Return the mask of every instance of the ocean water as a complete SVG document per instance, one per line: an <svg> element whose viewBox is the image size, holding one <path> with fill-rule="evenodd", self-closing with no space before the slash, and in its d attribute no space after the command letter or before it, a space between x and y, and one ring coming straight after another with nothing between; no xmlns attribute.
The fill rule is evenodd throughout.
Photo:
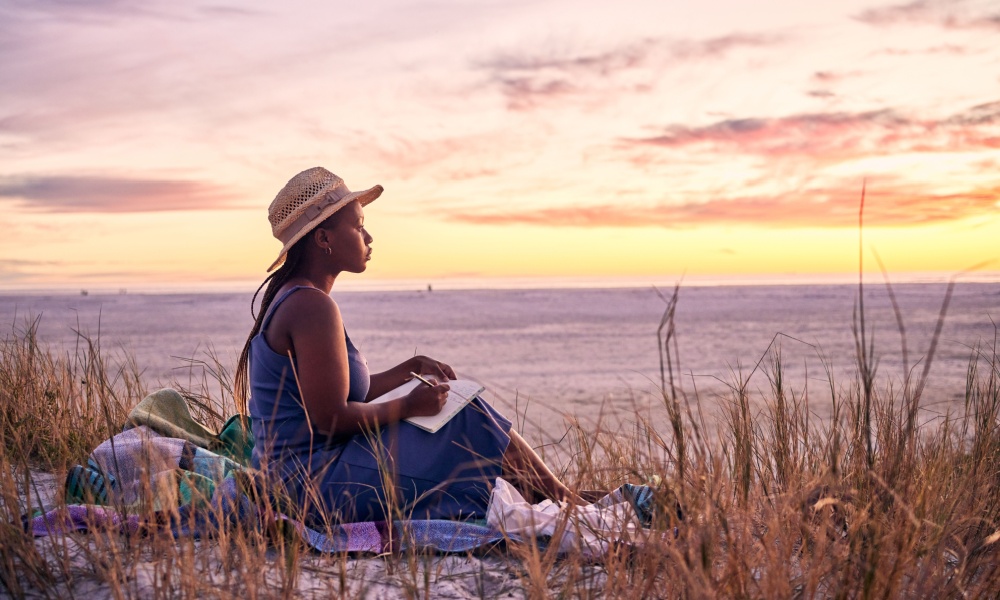
<svg viewBox="0 0 1000 600"><path fill-rule="evenodd" d="M375 371L385 369L416 353L429 355L451 364L461 375L477 379L489 387L488 399L508 413L524 430L542 438L557 439L572 419L616 427L642 414L656 421L663 418L657 332L666 304L651 286L642 288L334 292L350 334ZM835 387L852 384L855 370L855 340L852 331L857 285L801 285L793 286L682 287L675 319L679 363L675 380L689 399L697 399L710 420L716 416L729 388L738 379L748 380L751 391L766 393L771 354L780 350L787 385L809 400L810 411L821 420L829 415L830 377ZM201 376L189 359L205 360L210 352L231 370L252 322L249 293L65 295L0 295L0 320L9 332L23 327L26 319L38 318L40 339L61 353L73 353L81 333L97 340L110 355L133 354L150 388ZM955 286L928 378L921 417L928 422L962 406L967 368L975 347L991 348L998 332L991 321L1000 318L1000 283L968 283ZM924 367L945 293L944 284L903 284L894 287L904 326L909 365L917 378ZM884 286L868 285L865 290L867 336L874 335L880 386L899 387L903 377L902 337Z"/></svg>

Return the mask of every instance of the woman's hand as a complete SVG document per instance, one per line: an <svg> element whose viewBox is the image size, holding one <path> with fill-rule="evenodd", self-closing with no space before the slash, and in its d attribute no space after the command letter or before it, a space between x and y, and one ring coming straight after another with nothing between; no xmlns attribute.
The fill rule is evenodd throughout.
<svg viewBox="0 0 1000 600"><path fill-rule="evenodd" d="M371 374L369 391L365 402L376 398L412 379L411 372L439 382L456 379L456 374L450 366L425 356L414 356L384 372Z"/></svg>
<svg viewBox="0 0 1000 600"><path fill-rule="evenodd" d="M407 361L409 371L422 375L430 375L441 381L457 379L455 372L449 365L423 355L414 357Z"/></svg>
<svg viewBox="0 0 1000 600"><path fill-rule="evenodd" d="M405 418L419 416L432 416L437 414L443 409L448 392L450 388L447 384L442 383L432 386L421 384L416 387L406 396L404 406Z"/></svg>

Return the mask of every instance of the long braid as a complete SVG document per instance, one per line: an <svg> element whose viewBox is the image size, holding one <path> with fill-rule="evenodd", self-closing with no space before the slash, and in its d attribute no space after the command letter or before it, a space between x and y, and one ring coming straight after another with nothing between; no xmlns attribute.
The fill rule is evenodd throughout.
<svg viewBox="0 0 1000 600"><path fill-rule="evenodd" d="M251 301L251 314L255 319L254 325L241 352L234 377L234 394L242 412L248 415L248 401L250 393L249 372L249 362L251 342L256 335L260 333L265 317L279 290L295 274L304 253L304 244L300 242L295 244L288 252L285 261L279 269L269 275L257 289ZM254 316L253 307L261 290L266 286L258 312Z"/></svg>

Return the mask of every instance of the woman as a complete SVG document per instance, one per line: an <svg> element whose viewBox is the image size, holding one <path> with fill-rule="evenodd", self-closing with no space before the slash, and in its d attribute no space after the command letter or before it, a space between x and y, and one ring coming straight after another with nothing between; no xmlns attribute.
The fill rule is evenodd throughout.
<svg viewBox="0 0 1000 600"><path fill-rule="evenodd" d="M256 443L252 464L270 474L272 482L280 482L313 524L328 518L345 522L399 518L467 519L484 517L492 483L499 475L518 486L530 498L536 495L582 504L582 500L555 477L526 442L511 427L511 422L477 398L435 434L428 433L402 420L440 412L449 388L447 383L417 386L408 396L386 403L367 403L411 378L411 373L436 376L440 382L456 378L449 365L418 355L382 373L369 373L367 362L350 340L331 290L341 272L362 273L372 255L372 239L365 227L363 207L382 194L382 186L351 193L340 178L319 166L295 175L271 202L268 215L274 236L284 244L276 261L271 266L259 313L239 360L236 375L237 394L247 403Z"/></svg>

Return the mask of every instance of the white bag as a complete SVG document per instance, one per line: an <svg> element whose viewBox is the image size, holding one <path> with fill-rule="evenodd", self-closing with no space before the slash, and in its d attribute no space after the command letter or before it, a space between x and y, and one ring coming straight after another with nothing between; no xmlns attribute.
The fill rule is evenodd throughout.
<svg viewBox="0 0 1000 600"><path fill-rule="evenodd" d="M609 494L594 504L579 506L548 500L532 505L508 482L501 478L497 478L492 492L487 515L488 524L516 540L529 540L545 537L551 538L551 544L558 545L560 554L581 549L587 556L603 556L612 542L634 543L645 536L632 505L617 492Z"/></svg>

